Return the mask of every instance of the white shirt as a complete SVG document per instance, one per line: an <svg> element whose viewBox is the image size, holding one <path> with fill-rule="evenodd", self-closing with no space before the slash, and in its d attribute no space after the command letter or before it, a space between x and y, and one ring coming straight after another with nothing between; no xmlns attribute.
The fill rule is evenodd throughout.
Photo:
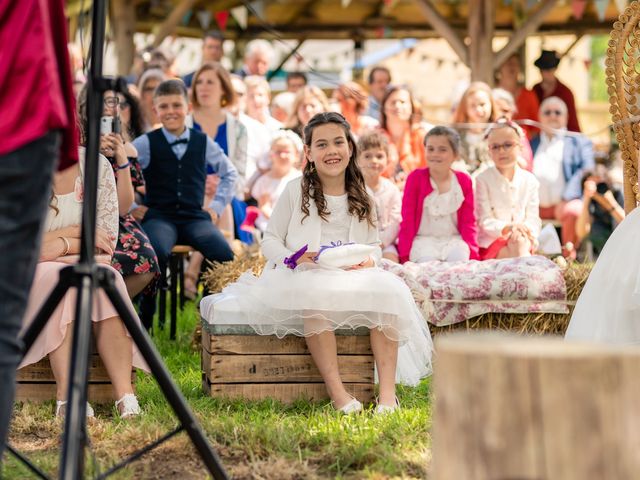
<svg viewBox="0 0 640 480"><path fill-rule="evenodd" d="M396 185L387 178L382 177L377 189L373 191L373 194L376 206L379 233L383 248L396 243L401 217L402 195Z"/></svg>
<svg viewBox="0 0 640 480"><path fill-rule="evenodd" d="M476 213L478 224L478 243L480 247L485 248L499 238L504 227L511 224L524 224L529 228L534 238L538 237L541 226L541 221L539 215L539 199L538 195L539 183L533 174L517 166L512 182L503 176L495 166L483 171L476 179Z"/></svg>
<svg viewBox="0 0 640 480"><path fill-rule="evenodd" d="M540 183L539 196L541 206L546 207L556 205L562 201L562 197L565 187L565 181L563 167L564 135L554 135L552 138L542 132L540 139L540 143L533 160L533 173Z"/></svg>

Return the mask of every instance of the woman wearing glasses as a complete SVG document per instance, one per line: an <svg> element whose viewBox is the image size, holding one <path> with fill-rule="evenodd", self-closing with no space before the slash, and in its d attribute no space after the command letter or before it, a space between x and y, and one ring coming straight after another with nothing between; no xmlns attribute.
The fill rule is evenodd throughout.
<svg viewBox="0 0 640 480"><path fill-rule="evenodd" d="M132 118L130 114L127 121L110 133L101 132L100 152L110 161L115 177L117 190L119 221L117 244L110 264L123 276L130 299L145 290L151 294L156 287L160 272L155 252L148 238L130 211L134 202L135 190L144 186L142 171L137 160L137 151L129 141L125 141ZM130 113L131 100L127 100L124 110L122 106L125 97L112 91L107 91L104 95L103 117L111 118L111 125L118 125L121 117L121 110ZM84 89L79 98L78 108L80 121L85 125L87 120L86 101L86 89Z"/></svg>
<svg viewBox="0 0 640 480"><path fill-rule="evenodd" d="M491 126L487 136L488 150L494 164L476 177L476 213L478 220L478 240L481 260L530 256L535 251L541 227L538 194L539 184L534 175L520 167L518 163L525 134L517 124L507 120L500 120Z"/></svg>

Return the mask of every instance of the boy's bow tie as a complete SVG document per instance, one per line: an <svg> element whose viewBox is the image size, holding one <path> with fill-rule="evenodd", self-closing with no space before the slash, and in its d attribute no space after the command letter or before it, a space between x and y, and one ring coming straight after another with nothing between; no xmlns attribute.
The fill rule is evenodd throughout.
<svg viewBox="0 0 640 480"><path fill-rule="evenodd" d="M184 138L180 139L178 139L169 144L171 145L169 146L174 146L180 144L186 144L188 143L188 139Z"/></svg>

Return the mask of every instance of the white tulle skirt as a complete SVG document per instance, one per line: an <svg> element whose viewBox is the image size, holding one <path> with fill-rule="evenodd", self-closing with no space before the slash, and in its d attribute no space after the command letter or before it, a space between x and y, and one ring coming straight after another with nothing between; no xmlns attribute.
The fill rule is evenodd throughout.
<svg viewBox="0 0 640 480"><path fill-rule="evenodd" d="M565 338L571 340L583 340L619 344L640 344L640 209L636 208L614 231L605 245L579 297L566 333Z"/></svg>
<svg viewBox="0 0 640 480"><path fill-rule="evenodd" d="M376 268L349 271L302 265L295 270L280 268L265 270L259 278L247 271L236 282L227 286L221 293L205 297L200 304L201 314L205 320L215 324L250 325L259 335L276 335L280 337L291 334L302 336L339 329L363 327L380 329L387 337L399 343L397 372L396 379L398 383L414 385L422 378L431 374L432 340L426 323L415 303L410 290L401 279L390 273Z"/></svg>

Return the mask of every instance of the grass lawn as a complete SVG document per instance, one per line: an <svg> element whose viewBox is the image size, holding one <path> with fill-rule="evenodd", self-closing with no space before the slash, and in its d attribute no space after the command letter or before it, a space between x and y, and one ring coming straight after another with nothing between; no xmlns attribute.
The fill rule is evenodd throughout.
<svg viewBox="0 0 640 480"><path fill-rule="evenodd" d="M425 478L430 458L430 395L428 379L415 388L399 388L398 395L403 408L399 411L381 418L368 413L354 416L342 416L334 412L329 404L301 402L288 406L272 401L253 402L221 401L206 397L201 388L200 353L190 344L198 317L193 303L189 303L179 317L178 340L173 342L168 339L168 330L156 332L154 341L179 387L184 394L231 477L242 479L313 479L336 478L350 479ZM177 421L152 377L139 373L135 387L145 415L131 420L116 418L112 405L96 406L97 418L88 427L93 452L86 459L87 476L106 469L120 458L176 427ZM53 401L42 405L28 404L16 405L9 442L32 459L38 467L51 474L56 473L62 425L53 418ZM208 478L185 432L181 434L109 478L128 479L191 479ZM5 455L1 479L19 479L36 478L10 455Z"/></svg>

